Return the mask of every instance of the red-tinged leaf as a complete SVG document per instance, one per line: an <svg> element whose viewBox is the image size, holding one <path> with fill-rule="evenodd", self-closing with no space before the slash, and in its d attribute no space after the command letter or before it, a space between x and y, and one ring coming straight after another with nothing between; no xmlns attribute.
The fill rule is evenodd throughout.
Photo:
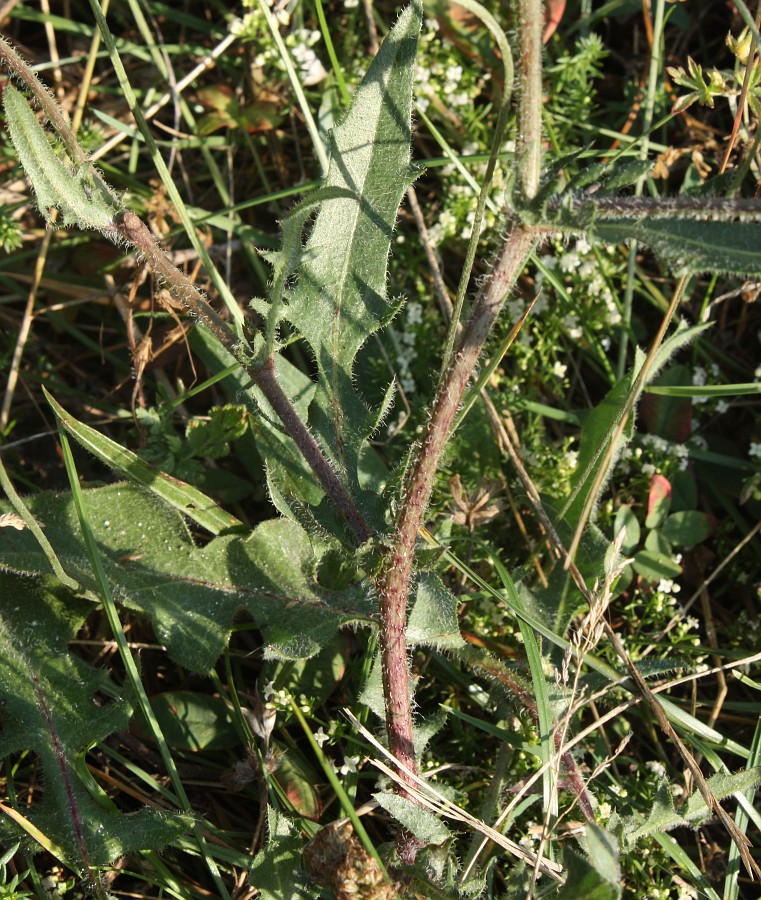
<svg viewBox="0 0 761 900"><path fill-rule="evenodd" d="M690 397L679 397L647 393L643 396L640 406L640 420L649 432L674 443L684 443L691 435L692 415L692 402ZM692 384L691 374L688 368L682 365L674 365L658 377L656 383L658 387L685 387Z"/></svg>
<svg viewBox="0 0 761 900"><path fill-rule="evenodd" d="M276 772L274 776L287 795L294 809L301 815L316 822L321 817L323 805L322 799L316 786L320 780L316 772L296 750L290 749L281 758Z"/></svg>
<svg viewBox="0 0 761 900"><path fill-rule="evenodd" d="M659 527L670 511L672 492L671 485L666 478L655 473L651 479L648 501L648 515L645 523L646 527L651 529Z"/></svg>
<svg viewBox="0 0 761 900"><path fill-rule="evenodd" d="M545 7L545 27L543 37L543 43L546 44L550 39L556 30L561 20L565 10L566 4L566 0L548 0Z"/></svg>

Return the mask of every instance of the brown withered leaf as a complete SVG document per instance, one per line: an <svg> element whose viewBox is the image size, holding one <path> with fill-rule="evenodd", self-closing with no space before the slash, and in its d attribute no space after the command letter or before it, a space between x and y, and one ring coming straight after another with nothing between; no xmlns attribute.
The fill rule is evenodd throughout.
<svg viewBox="0 0 761 900"><path fill-rule="evenodd" d="M474 495L463 490L459 473L449 481L450 490L457 508L453 514L453 522L458 525L466 525L471 533L475 531L477 525L495 518L504 507L504 501L500 499L490 502L495 493L501 489L499 484L484 478Z"/></svg>
<svg viewBox="0 0 761 900"><path fill-rule="evenodd" d="M394 885L386 881L378 864L363 847L355 835L351 823L339 825L335 823L322 828L305 847L303 853L308 872L316 883L329 886L333 890L336 900L396 900L400 895Z"/></svg>

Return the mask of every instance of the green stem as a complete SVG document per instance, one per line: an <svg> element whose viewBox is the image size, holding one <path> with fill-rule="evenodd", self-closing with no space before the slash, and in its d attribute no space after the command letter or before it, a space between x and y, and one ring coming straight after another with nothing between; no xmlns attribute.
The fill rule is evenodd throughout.
<svg viewBox="0 0 761 900"><path fill-rule="evenodd" d="M351 100L335 50L325 16L322 0L315 0L315 5L322 34L341 97L344 108L348 108L350 104Z"/></svg>
<svg viewBox="0 0 761 900"><path fill-rule="evenodd" d="M642 140L639 151L640 158L646 160L650 146L649 137L653 122L655 95L659 81L661 57L660 51L664 24L664 0L657 0L653 29L653 44L651 53L647 87L645 99L642 129ZM629 250L626 284L624 298L624 308L622 314L621 333L617 365L617 379L621 379L625 373L628 348L628 342L632 313L634 273L637 250L637 241L632 241ZM635 196L640 197L646 178L640 178L635 185Z"/></svg>

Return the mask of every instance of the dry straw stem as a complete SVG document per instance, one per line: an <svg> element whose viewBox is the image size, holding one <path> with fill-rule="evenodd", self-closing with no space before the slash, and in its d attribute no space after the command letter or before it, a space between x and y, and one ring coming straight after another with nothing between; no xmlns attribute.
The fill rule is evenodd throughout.
<svg viewBox="0 0 761 900"><path fill-rule="evenodd" d="M380 760L370 758L370 762L398 785L421 805L440 815L459 821L482 833L488 839L530 865L537 864L537 856L506 837L452 802L416 773L409 769L402 773L395 771ZM348 709L344 709L344 713L355 728L375 749L395 764L397 770L400 768L396 759L359 721ZM540 871L556 881L561 881L562 868L559 864L544 860L539 860Z"/></svg>
<svg viewBox="0 0 761 900"><path fill-rule="evenodd" d="M614 721L627 711L641 704L645 698L640 696L630 699L610 710L598 718L563 745L562 752L567 753L609 722ZM761 660L761 652L750 657L702 672L681 677L652 689L652 694L656 695L671 690L677 686L711 676L720 671L725 672L734 668L750 665ZM542 777L546 768L552 764L548 760L521 785L521 789L502 812L494 823L493 828L500 828L521 800ZM488 843L488 838L484 838L461 877L461 882L465 882L478 857ZM601 695L609 690L610 686L600 692ZM589 697L588 702L596 698Z"/></svg>

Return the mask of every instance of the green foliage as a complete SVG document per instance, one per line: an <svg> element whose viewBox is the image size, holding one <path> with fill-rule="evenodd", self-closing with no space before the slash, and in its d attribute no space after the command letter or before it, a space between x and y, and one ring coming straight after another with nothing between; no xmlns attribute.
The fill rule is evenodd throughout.
<svg viewBox="0 0 761 900"><path fill-rule="evenodd" d="M308 883L300 861L303 844L290 821L275 809L267 807L267 839L265 848L260 851L255 858L251 870L250 880L265 900L304 900L313 895L314 888Z"/></svg>
<svg viewBox="0 0 761 900"><path fill-rule="evenodd" d="M6 867L10 860L16 855L20 845L18 843L9 847L0 857L0 897L3 900L10 900L10 898L19 898L19 900L24 900L33 896L31 893L24 890L19 890L19 883L27 877L30 872L17 873L9 877Z"/></svg>
<svg viewBox="0 0 761 900"><path fill-rule="evenodd" d="M90 667L68 652L67 646L93 607L87 600L76 598L49 582L2 570L0 574L0 596L4 597L0 617L0 694L3 702L4 721L0 739L0 756L31 751L40 759L46 787L41 802L19 811L62 852L64 861L82 873L86 865L106 865L135 850L158 849L190 829L190 817L145 808L129 815L122 814L105 795L93 795L78 773L79 760L93 743L127 726L132 710L130 698L122 697L104 705L95 701L99 693L119 694L104 672ZM22 840L34 848L27 834L4 815L0 820L0 833L7 841Z"/></svg>
<svg viewBox="0 0 761 900"><path fill-rule="evenodd" d="M351 741L340 769L321 751L332 693L353 704L356 684L365 683L360 700L381 717L388 708L379 658L352 629L376 623L373 579L383 567L390 525L405 502L388 470L414 446L425 409L399 416L388 445L372 446L396 392L368 339L388 325L402 305L396 298L409 269L417 277L422 257L399 244L393 291L386 286L398 207L413 177L410 156L412 98L417 58L419 109L448 124L447 136L468 157L482 150L502 84L486 95L495 57L467 20L446 9L425 21L426 48L416 57L423 8L416 1L403 11L342 115L332 82L322 92L321 125L339 120L329 136L330 163L324 183L281 219L281 248L265 255L273 270L269 294L250 305L263 330L247 347L224 348L206 331L189 338L211 375L225 399L175 432L180 397L136 413L148 442L138 456L50 402L63 430L130 482L82 490L109 587L123 609L139 613L174 662L197 677L212 673L220 694L161 685L150 703L169 747L212 768L248 734L245 807L260 803L267 839L250 867L252 887L271 900L316 896L301 861L304 839L328 805L320 778L289 730L295 714L345 812L359 801L368 769L356 773L364 747L340 721L330 722L330 742ZM705 210L618 196L648 174L651 162L619 156L602 165L584 165L589 154L564 146L596 120L595 83L605 74L603 41L592 31L548 68L548 117L558 153L531 208L516 211L524 224L575 235L574 243L537 262L542 328L525 328L511 358L491 374L496 404L525 418L523 461L535 475L544 504L565 539L602 500L606 483L635 441L639 396L671 356L705 334L708 326L680 327L661 347L645 380L639 378L646 356L636 349L630 372L617 378L608 350L622 331L639 340L645 325L622 315L623 261L587 242L646 242L674 272L760 273L758 213L723 201ZM606 703L623 691L621 673L576 641L587 640L580 619L568 630L583 598L532 531L530 557L496 516L472 516L467 536L451 527L451 499L443 488L429 518L447 519L435 533L449 546L417 551L405 637L423 677L413 746L427 766L447 761L447 788L489 821L505 792L547 762L542 791L524 796L505 825L531 842L540 821L549 822L552 843L555 815L576 802L607 820L570 755L559 758L555 736L573 736L576 712L607 678ZM20 810L77 872L130 852L163 848L188 829L190 818L142 810L127 818L83 775L85 752L129 721L132 698L99 699L125 691L68 652L67 645L100 598L71 498L45 491L27 501L50 550L17 524L18 505L2 504L0 559L0 691L6 701L0 752L39 757L46 787L41 805ZM689 501L672 502L680 486L670 472L654 479L645 523L632 509L647 490L603 503L604 526L587 528L577 560L588 585L604 583L616 560L603 531L626 529L622 554L636 553L634 568L645 580L673 579L682 573L673 553L709 537L708 519ZM699 794L677 810L665 779L657 793L610 820L614 835L589 822L576 851L559 850L565 884L539 886L542 896L615 900L621 896L622 864L642 840L709 817ZM11 134L47 221L55 207L63 224L98 229L112 240L119 204L90 164L72 170L60 157L21 94L8 86L4 104ZM436 815L382 788L376 803L430 849L409 877L422 896L496 896L496 858L458 884L459 839ZM255 378L272 357L278 384L374 533L360 550ZM397 329L384 332L406 394L428 391L442 328L436 313L421 304L431 290L416 277L415 297ZM441 216L428 233L449 284L457 245L472 224L473 196L454 164L438 184ZM485 467L506 480L502 447L492 440L490 418L480 409L450 446L449 466L475 487L460 494L472 507ZM196 130L200 137L224 126L246 147L255 127L283 122L287 111L228 103L215 87L198 98L214 108ZM236 695L237 656L226 659L228 683L222 687L214 668L244 613L256 629L256 677ZM247 525L248 507L229 514L209 496L235 501L264 479L280 518ZM271 35L255 8L237 28L263 45L253 68L279 73ZM667 715L704 741L743 756L745 749L666 700ZM761 781L758 768L710 780L717 797L753 792ZM299 27L286 36L285 45L305 48L300 69L320 74L317 31L304 37ZM727 87L690 62L693 100L710 100ZM495 179L488 222L501 228L510 163ZM211 484L207 461L243 462L248 478L217 469L226 492ZM663 403L648 412L656 436L674 422L676 405ZM508 891L523 898L532 890L529 866L515 865ZM225 865L249 867L250 857L231 848L237 835L216 852ZM468 639L480 647L467 651L457 606L467 600ZM595 372L578 400L580 358ZM449 676L446 710L440 709L439 670ZM3 819L3 834L33 844L15 825ZM642 672L664 672L676 663L654 659ZM557 422L558 441L548 441L543 416ZM648 302L660 299L661 280L648 281ZM628 711L611 725L613 733L631 728ZM513 321L523 310L518 297L506 301ZM148 730L135 717L132 730L149 742ZM473 674L489 678L490 692L477 685ZM302 715L323 723L314 735ZM621 764L620 782L635 783Z"/></svg>
<svg viewBox="0 0 761 900"><path fill-rule="evenodd" d="M133 485L118 484L84 492L88 513L113 592L123 605L150 616L157 638L166 645L172 657L194 672L207 673L227 644L237 611L250 611L264 636L268 657L297 659L314 655L342 623L366 619L372 610L361 587L353 586L341 591L328 591L317 583L313 568L326 549L294 523L280 518L262 523L248 536L222 535L201 547L195 545L181 516ZM45 532L65 570L96 596L97 587L85 557L72 499L66 495L41 494L30 501L30 510L45 526ZM47 571L47 559L28 531L14 531L3 541L0 564L13 573L41 575Z"/></svg>
<svg viewBox="0 0 761 900"><path fill-rule="evenodd" d="M674 579L682 573L682 566L674 560L674 548L689 549L707 539L713 530L707 514L692 510L670 512L672 503L672 484L661 475L653 475L651 481L648 512L644 525L648 531L644 543L644 549L638 550L641 532L640 525L629 507L621 507L616 517L614 528L616 535L622 528L627 532L621 551L627 555L634 554L633 568L646 582L656 583L663 579Z"/></svg>
<svg viewBox="0 0 761 900"><path fill-rule="evenodd" d="M53 209L61 210L63 226L77 225L82 228L96 229L106 236L115 237L113 221L119 207L98 175L94 177L90 164L71 170L59 159L50 143L48 136L32 112L27 101L19 91L9 84L2 94L7 125L15 148L24 170L34 185L38 208L48 222L52 222L51 213Z"/></svg>
<svg viewBox="0 0 761 900"><path fill-rule="evenodd" d="M296 273L297 285L289 294L284 314L311 348L319 375L317 391L310 408L310 424L339 474L355 497L364 497L359 482L359 455L362 444L377 427L379 413L369 411L351 379L356 354L371 334L389 321L396 309L386 298L387 261L399 203L410 180L410 115L417 35L420 28L421 8L414 3L407 7L371 65L346 117L331 133L331 162L324 184L338 195L322 201Z"/></svg>
<svg viewBox="0 0 761 900"><path fill-rule="evenodd" d="M656 832L669 831L680 826L696 827L712 814L700 792L696 789L679 811L675 808L670 785L664 781L659 787L655 801L648 815L643 819L632 819L625 824L616 818L609 823L609 828L616 830L620 829L624 847L633 847L639 840ZM733 794L757 788L761 781L761 767L756 767L732 774L721 772L706 780L710 789L718 801Z"/></svg>
<svg viewBox="0 0 761 900"><path fill-rule="evenodd" d="M374 799L424 845L436 845L441 844L451 838L450 832L437 816L407 798L396 793L386 792L379 792L374 795Z"/></svg>

